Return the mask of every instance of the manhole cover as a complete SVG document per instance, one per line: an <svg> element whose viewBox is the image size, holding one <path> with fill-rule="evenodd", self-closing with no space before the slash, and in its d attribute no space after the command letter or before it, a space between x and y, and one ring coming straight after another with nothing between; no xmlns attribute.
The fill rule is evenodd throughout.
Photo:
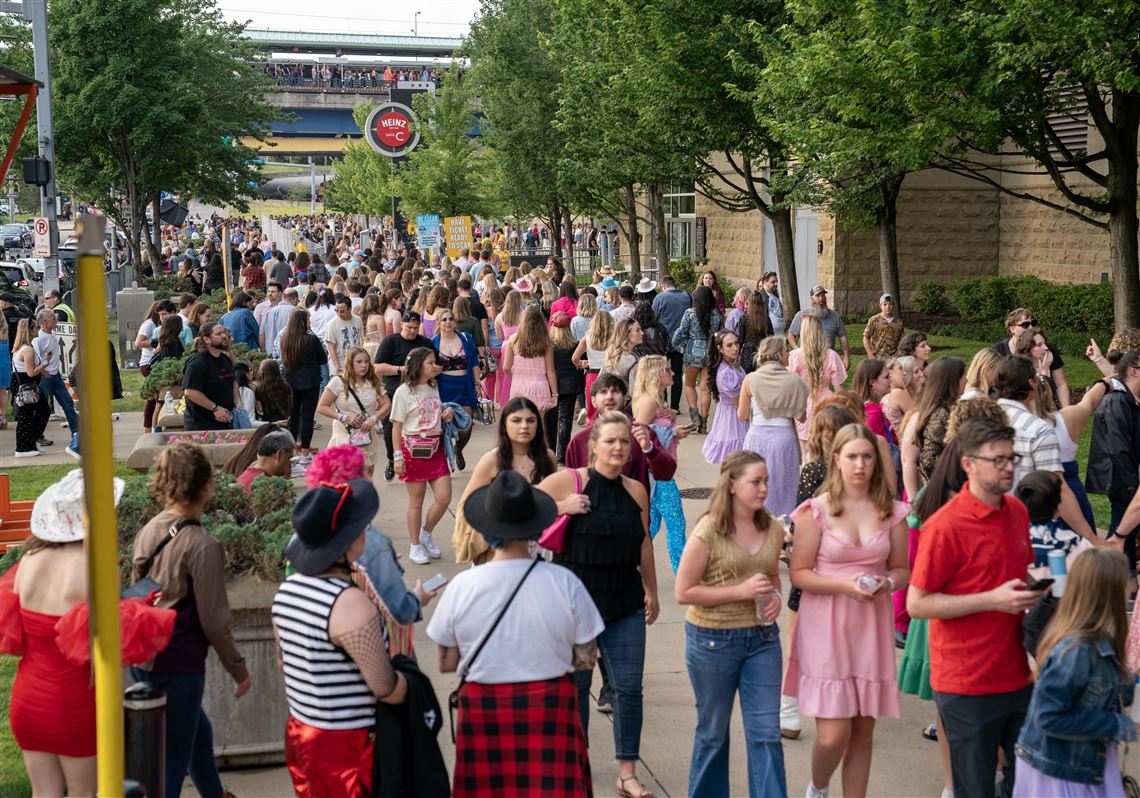
<svg viewBox="0 0 1140 798"><path fill-rule="evenodd" d="M682 499L702 500L710 499L713 488L705 488L695 488L685 489L680 491Z"/></svg>

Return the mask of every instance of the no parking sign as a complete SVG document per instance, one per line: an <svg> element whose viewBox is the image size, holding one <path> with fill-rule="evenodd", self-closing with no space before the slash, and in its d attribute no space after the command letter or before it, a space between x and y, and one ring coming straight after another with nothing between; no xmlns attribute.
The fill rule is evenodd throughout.
<svg viewBox="0 0 1140 798"><path fill-rule="evenodd" d="M48 220L44 217L36 217L34 221L34 242L33 257L49 257L51 254L50 241L50 228Z"/></svg>

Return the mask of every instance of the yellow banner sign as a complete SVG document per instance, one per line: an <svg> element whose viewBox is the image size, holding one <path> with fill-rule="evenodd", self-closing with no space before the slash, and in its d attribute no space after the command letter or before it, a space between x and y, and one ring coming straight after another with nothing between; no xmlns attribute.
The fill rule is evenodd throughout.
<svg viewBox="0 0 1140 798"><path fill-rule="evenodd" d="M448 217L444 219L444 225L447 255L453 260L459 257L462 249L472 246L472 220L470 216L462 216L460 217Z"/></svg>

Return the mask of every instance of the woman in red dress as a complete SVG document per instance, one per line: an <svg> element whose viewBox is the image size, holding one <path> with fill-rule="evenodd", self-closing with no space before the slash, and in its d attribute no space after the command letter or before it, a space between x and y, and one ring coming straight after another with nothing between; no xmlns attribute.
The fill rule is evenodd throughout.
<svg viewBox="0 0 1140 798"><path fill-rule="evenodd" d="M91 673L87 619L87 563L83 540L84 535L82 470L76 469L43 492L34 505L31 518L32 535L24 545L22 561L0 578L0 652L22 656L11 695L10 725L22 752L34 796L85 795L94 795L96 786L95 698ZM169 642L175 615L135 600L124 602L123 616L133 619L124 623L123 660L142 663ZM123 481L115 478L115 502L122 496Z"/></svg>

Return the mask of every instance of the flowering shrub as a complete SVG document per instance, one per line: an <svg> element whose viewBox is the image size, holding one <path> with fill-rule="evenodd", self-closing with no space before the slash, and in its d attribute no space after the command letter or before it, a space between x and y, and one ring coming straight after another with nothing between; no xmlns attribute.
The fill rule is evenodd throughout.
<svg viewBox="0 0 1140 798"><path fill-rule="evenodd" d="M211 431L170 434L167 438L167 442L187 442L201 445L206 444L246 444L250 437L242 431Z"/></svg>

